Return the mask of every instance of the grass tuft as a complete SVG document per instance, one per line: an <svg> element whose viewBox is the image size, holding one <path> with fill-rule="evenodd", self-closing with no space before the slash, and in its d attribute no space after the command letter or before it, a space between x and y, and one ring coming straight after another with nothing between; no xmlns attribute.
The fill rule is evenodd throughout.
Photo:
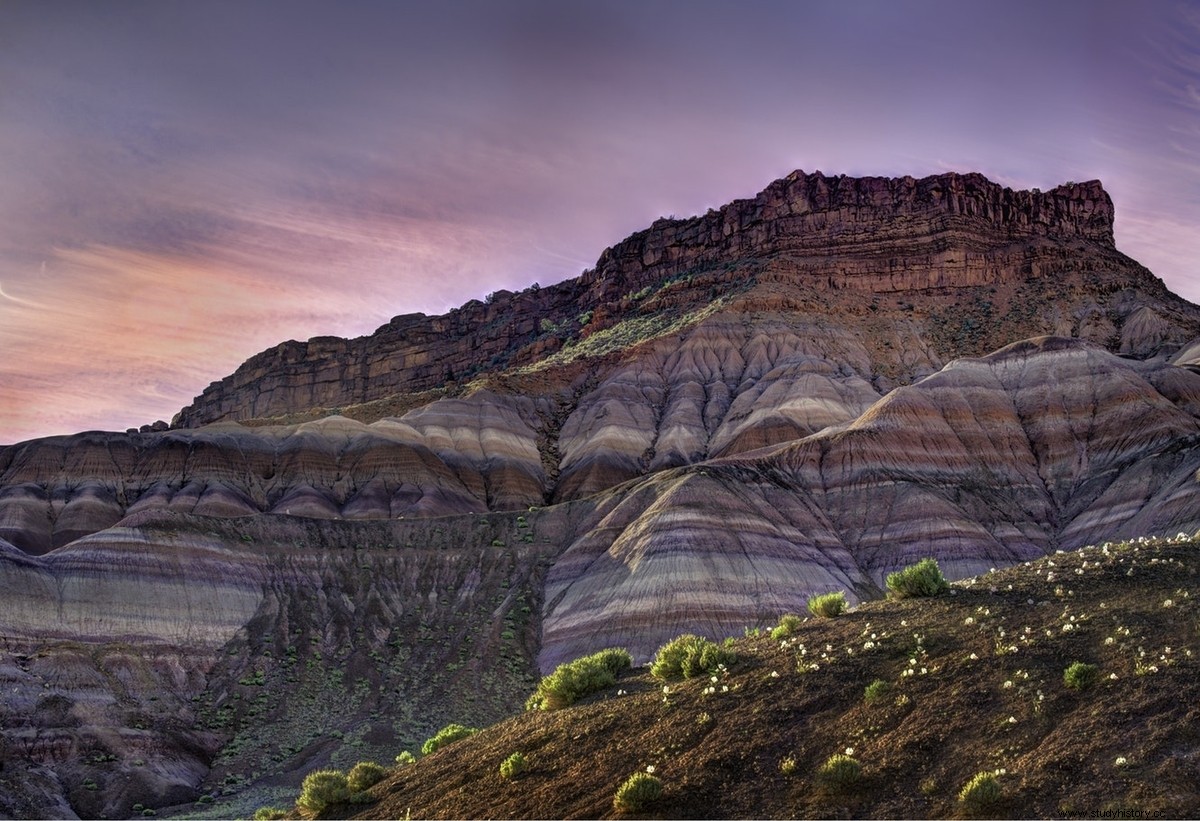
<svg viewBox="0 0 1200 821"><path fill-rule="evenodd" d="M837 591L811 597L807 602L807 606L810 613L821 618L833 618L841 614L846 610L847 604L844 591Z"/></svg>
<svg viewBox="0 0 1200 821"><path fill-rule="evenodd" d="M617 673L632 666L632 657L625 649L609 648L558 666L551 674L543 678L535 691L526 702L526 710L554 710L569 706L580 698L607 688L615 684Z"/></svg>
<svg viewBox="0 0 1200 821"><path fill-rule="evenodd" d="M886 585L892 597L898 599L936 596L949 591L949 586L934 558L926 558L915 564L888 575L886 579Z"/></svg>
<svg viewBox="0 0 1200 821"><path fill-rule="evenodd" d="M650 672L654 677L665 681L690 678L700 675L714 673L722 666L732 664L736 659L736 654L733 650L703 638L690 634L684 634L660 647L650 668Z"/></svg>
<svg viewBox="0 0 1200 821"><path fill-rule="evenodd" d="M422 747L422 755L429 755L444 746L458 740L474 735L478 730L474 728L469 728L456 723L451 723L440 730L432 737L426 740Z"/></svg>
<svg viewBox="0 0 1200 821"><path fill-rule="evenodd" d="M646 772L638 772L629 777L617 790L613 802L614 809L625 812L639 812L662 796L662 782L656 777Z"/></svg>

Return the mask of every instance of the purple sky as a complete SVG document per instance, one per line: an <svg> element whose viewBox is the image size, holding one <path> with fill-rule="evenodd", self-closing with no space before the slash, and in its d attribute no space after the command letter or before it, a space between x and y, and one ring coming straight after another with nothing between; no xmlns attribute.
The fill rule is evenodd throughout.
<svg viewBox="0 0 1200 821"><path fill-rule="evenodd" d="M0 442L89 429L119 429L170 417L206 386L258 351L289 338L365 335L400 312L440 313L493 290L559 281L590 267L603 249L664 215L688 216L748 195L793 170L896 176L975 170L1018 189L1100 177L1115 200L1117 245L1194 302L1200 293L1200 3L1063 0L1052 2L558 2L82 2L7 0L0 4Z"/></svg>

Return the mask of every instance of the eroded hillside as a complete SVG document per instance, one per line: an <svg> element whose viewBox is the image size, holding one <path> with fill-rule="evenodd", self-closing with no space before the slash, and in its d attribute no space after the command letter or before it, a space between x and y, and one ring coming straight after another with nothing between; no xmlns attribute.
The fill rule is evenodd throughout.
<svg viewBox="0 0 1200 821"><path fill-rule="evenodd" d="M842 588L853 602L877 598L887 572L932 554L954 579L1111 539L1199 529L1200 375L1195 367L1200 312L1112 246L1112 204L1098 183L1070 184L1046 193L1005 190L976 175L857 180L796 173L749 199L689 220L662 220L604 252L595 269L564 283L469 304L445 317L402 316L369 338L288 343L254 358L183 411L174 429L52 437L0 449L0 584L2 813L17 816L125 816L175 805L228 818L261 798L293 793L305 771L365 758L384 760L451 720L484 725L518 711L539 674L572 657L619 643L641 663L679 632L732 636L803 608L809 595Z"/></svg>

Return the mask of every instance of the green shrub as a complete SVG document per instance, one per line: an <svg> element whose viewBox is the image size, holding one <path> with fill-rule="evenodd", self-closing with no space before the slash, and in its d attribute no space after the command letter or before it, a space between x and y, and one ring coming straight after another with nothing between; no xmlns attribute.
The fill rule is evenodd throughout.
<svg viewBox="0 0 1200 821"><path fill-rule="evenodd" d="M858 781L861 775L861 765L857 760L848 755L842 754L834 754L818 769L818 778L827 786L838 791L843 791L848 789Z"/></svg>
<svg viewBox="0 0 1200 821"><path fill-rule="evenodd" d="M638 812L642 810L649 804L660 798L662 793L662 785L660 780L651 774L643 772L638 772L629 777L617 790L613 802L614 808L619 811Z"/></svg>
<svg viewBox="0 0 1200 821"><path fill-rule="evenodd" d="M650 669L652 675L661 680L671 680L713 673L722 665L727 665L736 660L736 655L732 650L695 635L684 634L660 647Z"/></svg>
<svg viewBox="0 0 1200 821"><path fill-rule="evenodd" d="M556 710L571 705L580 698L611 686L615 683L617 673L632 666L632 657L625 649L609 648L560 665L549 675L543 678L535 691L526 702L526 709Z"/></svg>
<svg viewBox="0 0 1200 821"><path fill-rule="evenodd" d="M771 630L770 636L773 640L778 641L792 636L799 628L802 622L801 618L794 614L786 614L781 617L777 626Z"/></svg>
<svg viewBox="0 0 1200 821"><path fill-rule="evenodd" d="M395 756L395 764L398 766L406 766L415 763L416 759L414 755L409 751L405 750Z"/></svg>
<svg viewBox="0 0 1200 821"><path fill-rule="evenodd" d="M1063 676L1064 684L1070 688L1081 691L1089 688L1096 682L1099 676L1098 666L1077 661L1065 668Z"/></svg>
<svg viewBox="0 0 1200 821"><path fill-rule="evenodd" d="M302 784L301 793L296 803L298 807L315 815L321 813L330 805L349 801L351 794L345 773L335 770L318 770L306 776Z"/></svg>
<svg viewBox="0 0 1200 821"><path fill-rule="evenodd" d="M254 812L253 821L278 821L287 817L288 811L283 809L272 807L261 807Z"/></svg>
<svg viewBox="0 0 1200 821"><path fill-rule="evenodd" d="M915 564L888 575L886 579L886 585L892 596L897 599L935 596L948 591L949 586L935 560L931 558L926 558Z"/></svg>
<svg viewBox="0 0 1200 821"><path fill-rule="evenodd" d="M993 772L979 772L963 787L958 796L959 801L972 811L979 811L985 809L998 801L1002 795L1002 788Z"/></svg>
<svg viewBox="0 0 1200 821"><path fill-rule="evenodd" d="M867 703L874 703L882 698L888 693L891 688L890 683L881 679L877 679L865 688L864 697Z"/></svg>
<svg viewBox="0 0 1200 821"><path fill-rule="evenodd" d="M470 736L479 731L475 728L469 728L455 723L451 723L440 730L432 737L426 740L422 747L422 755L428 755L450 743Z"/></svg>
<svg viewBox="0 0 1200 821"><path fill-rule="evenodd" d="M527 769L527 763L525 757L521 752L515 752L500 764L499 771L501 776L506 779L514 778L522 773Z"/></svg>
<svg viewBox="0 0 1200 821"><path fill-rule="evenodd" d="M351 768L347 775L347 784L352 793L356 793L366 790L384 778L387 773L386 768L379 764L371 761L360 761Z"/></svg>
<svg viewBox="0 0 1200 821"><path fill-rule="evenodd" d="M847 604L844 591L837 591L811 597L807 603L808 611L817 617L832 618L837 616L845 611Z"/></svg>

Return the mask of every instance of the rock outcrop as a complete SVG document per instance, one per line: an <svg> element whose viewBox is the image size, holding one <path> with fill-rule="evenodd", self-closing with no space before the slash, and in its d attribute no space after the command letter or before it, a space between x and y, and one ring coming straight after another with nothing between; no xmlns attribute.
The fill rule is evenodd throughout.
<svg viewBox="0 0 1200 821"><path fill-rule="evenodd" d="M973 322L934 339L933 349L941 360L982 353L1018 338L1045 333L1083 337L1140 357L1172 349L1200 334L1196 309L1170 294L1156 278L1113 248L1111 200L1098 181L1071 183L1046 192L1008 190L977 174L948 174L920 179L852 178L795 172L748 200L739 200L691 220L661 220L603 252L595 267L563 283L516 293L501 291L442 316L400 315L369 337L288 342L253 357L229 377L211 385L175 419L175 426L193 427L210 422L284 416L312 408L339 408L460 384L476 376L536 362L568 340L605 330L635 314L690 311L721 294L761 291L773 301L780 285L792 300L808 291L823 294L823 306L812 300L804 311L845 326L844 307L862 311L861 296L885 296L880 316L914 311L927 316L954 301L946 292L982 289L976 311L957 311L955 323ZM637 304L653 291L660 298L650 306ZM988 325L1009 335L997 344ZM900 330L902 336L922 333L918 327ZM1030 290L1054 290L1037 300ZM920 374L901 368L904 381Z"/></svg>

